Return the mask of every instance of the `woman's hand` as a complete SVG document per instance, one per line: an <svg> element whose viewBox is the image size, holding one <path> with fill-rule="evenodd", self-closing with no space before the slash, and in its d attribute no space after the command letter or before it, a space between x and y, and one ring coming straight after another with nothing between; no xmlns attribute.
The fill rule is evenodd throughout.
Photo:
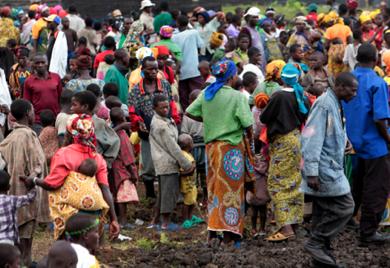
<svg viewBox="0 0 390 268"><path fill-rule="evenodd" d="M110 222L109 231L109 237L111 240L117 238L119 235L120 231L120 227L119 223L115 220Z"/></svg>

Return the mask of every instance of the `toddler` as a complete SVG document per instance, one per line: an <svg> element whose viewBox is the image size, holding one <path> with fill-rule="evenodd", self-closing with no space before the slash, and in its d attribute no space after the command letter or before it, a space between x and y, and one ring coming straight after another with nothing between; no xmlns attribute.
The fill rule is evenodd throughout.
<svg viewBox="0 0 390 268"><path fill-rule="evenodd" d="M54 113L50 110L46 109L40 112L40 114L41 124L43 128L40 134L39 135L39 139L46 157L46 159L48 166L50 166L50 162L56 151L58 150L59 146L59 142L57 134L57 131L55 127L56 117Z"/></svg>

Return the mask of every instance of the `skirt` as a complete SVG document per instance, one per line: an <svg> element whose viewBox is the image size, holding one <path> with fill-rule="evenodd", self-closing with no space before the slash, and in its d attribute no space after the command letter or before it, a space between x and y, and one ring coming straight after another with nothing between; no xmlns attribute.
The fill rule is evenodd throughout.
<svg viewBox="0 0 390 268"><path fill-rule="evenodd" d="M274 208L275 219L278 230L286 225L293 224L300 224L303 220L303 215L304 195L299 190L302 180L300 168L301 157L300 144L300 132L296 129L287 134L276 136L270 144L270 164L268 172L268 189Z"/></svg>
<svg viewBox="0 0 390 268"><path fill-rule="evenodd" d="M225 231L237 234L242 236L244 228L245 205L244 184L246 180L253 179L253 167L246 147L244 141L237 145L232 145L222 141L217 141L206 144L207 166L207 179L208 201L208 231Z"/></svg>

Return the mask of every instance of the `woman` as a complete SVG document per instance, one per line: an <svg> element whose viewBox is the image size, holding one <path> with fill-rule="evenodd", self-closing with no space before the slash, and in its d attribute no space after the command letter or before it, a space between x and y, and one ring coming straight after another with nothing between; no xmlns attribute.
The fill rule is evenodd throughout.
<svg viewBox="0 0 390 268"><path fill-rule="evenodd" d="M80 53L77 58L77 67L79 75L78 79L73 79L68 82L65 86L65 88L71 90L76 93L82 91L84 91L88 85L93 84L97 84L102 89L104 85L105 84L103 80L95 79L97 78L92 78L90 74L92 66L92 58L89 49L83 49Z"/></svg>
<svg viewBox="0 0 390 268"><path fill-rule="evenodd" d="M10 90L13 98L16 99L22 98L22 94L23 90L24 82L31 74L31 70L28 59L29 55L29 51L27 48L23 47L19 47L16 52L17 62L16 64L12 66L11 71L11 75L10 73L9 80Z"/></svg>
<svg viewBox="0 0 390 268"><path fill-rule="evenodd" d="M208 202L208 220L209 240L217 239L216 232L220 231L224 233L224 243L237 242L243 236L245 211L244 192L244 185L246 178L252 179L253 168L248 160L251 154L244 135L250 140L252 136L252 130L253 118L246 97L232 88L237 79L237 68L233 61L225 60L219 62L212 67L212 72L217 81L207 87L189 107L186 112L187 116L197 121L204 121L204 139L206 144L207 164L208 170L207 174Z"/></svg>
<svg viewBox="0 0 390 268"><path fill-rule="evenodd" d="M282 71L281 75L285 88L274 93L259 119L267 126L267 134L270 145L269 146L270 162L268 180L268 188L274 207L274 213L277 227L277 231L266 239L269 241L274 242L286 240L295 236L293 226L300 224L303 218L303 194L298 191L301 183L300 162L301 157L300 153L299 130L308 111L303 94L303 89L298 82L300 71L292 64L286 64Z"/></svg>
<svg viewBox="0 0 390 268"><path fill-rule="evenodd" d="M72 216L80 211L90 214L104 216L104 212L109 211L110 221L110 237L116 237L119 233L119 227L112 197L108 185L107 168L106 163L101 155L96 152L96 138L94 132L94 124L91 116L86 114L74 114L69 118L67 126L67 132L65 135L65 147L58 150L52 159L50 174L44 179L33 179L34 183L50 192L49 203L52 217L54 221L54 235L56 239L63 233L66 221ZM96 161L97 167L95 176L88 177L78 172L81 165L86 159L92 159Z"/></svg>

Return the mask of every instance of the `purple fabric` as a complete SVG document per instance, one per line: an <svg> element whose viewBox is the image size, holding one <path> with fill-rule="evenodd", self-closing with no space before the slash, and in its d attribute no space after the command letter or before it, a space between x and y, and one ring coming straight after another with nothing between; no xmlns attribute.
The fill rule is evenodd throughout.
<svg viewBox="0 0 390 268"><path fill-rule="evenodd" d="M227 29L226 28L226 33L228 36L228 38L237 38L239 34L240 31L232 24L231 23Z"/></svg>

